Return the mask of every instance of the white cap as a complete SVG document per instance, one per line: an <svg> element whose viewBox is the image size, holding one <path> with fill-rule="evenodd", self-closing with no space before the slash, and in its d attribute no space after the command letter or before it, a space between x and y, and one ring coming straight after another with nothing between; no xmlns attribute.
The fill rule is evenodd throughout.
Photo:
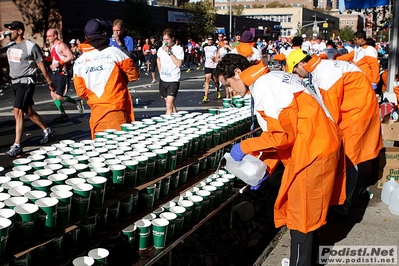
<svg viewBox="0 0 399 266"><path fill-rule="evenodd" d="M306 34L304 34L303 33L302 38L307 38Z"/></svg>
<svg viewBox="0 0 399 266"><path fill-rule="evenodd" d="M77 43L76 42L76 40L74 39L70 39L72 40L68 43L73 44Z"/></svg>

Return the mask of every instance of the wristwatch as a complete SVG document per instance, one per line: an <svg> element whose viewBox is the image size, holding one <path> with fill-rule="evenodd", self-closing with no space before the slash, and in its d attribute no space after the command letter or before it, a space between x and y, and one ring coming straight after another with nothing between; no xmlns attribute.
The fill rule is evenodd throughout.
<svg viewBox="0 0 399 266"><path fill-rule="evenodd" d="M168 54L169 56L173 55L172 51L169 51Z"/></svg>

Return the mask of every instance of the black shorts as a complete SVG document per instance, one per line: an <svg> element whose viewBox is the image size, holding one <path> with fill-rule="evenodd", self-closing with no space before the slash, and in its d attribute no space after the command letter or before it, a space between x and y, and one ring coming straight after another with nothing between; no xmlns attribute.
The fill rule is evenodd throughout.
<svg viewBox="0 0 399 266"><path fill-rule="evenodd" d="M20 83L16 83L11 85L11 86L13 90L15 99L14 98L14 103L13 107L16 108L20 109L24 112L27 113L28 111L28 107L34 105L33 97L35 89L35 84L31 83L32 84Z"/></svg>
<svg viewBox="0 0 399 266"><path fill-rule="evenodd" d="M212 74L212 78L215 70L215 68L205 68L204 71L205 74L209 74L210 72Z"/></svg>
<svg viewBox="0 0 399 266"><path fill-rule="evenodd" d="M159 86L159 91L162 97L165 98L168 96L172 96L175 97L177 96L180 84L180 82L165 82L161 80L160 79Z"/></svg>
<svg viewBox="0 0 399 266"><path fill-rule="evenodd" d="M157 66L157 55L155 54L156 55L152 55L151 60L150 71L152 72L156 72Z"/></svg>
<svg viewBox="0 0 399 266"><path fill-rule="evenodd" d="M65 96L67 92L69 85L69 79L67 75L61 74L57 72L56 73L52 73L51 78L52 82L56 87L56 94L60 96Z"/></svg>

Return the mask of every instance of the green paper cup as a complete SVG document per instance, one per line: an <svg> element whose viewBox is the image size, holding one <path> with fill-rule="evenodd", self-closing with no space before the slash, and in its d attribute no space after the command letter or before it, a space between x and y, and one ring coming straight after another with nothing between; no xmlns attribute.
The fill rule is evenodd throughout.
<svg viewBox="0 0 399 266"><path fill-rule="evenodd" d="M97 176L97 173L93 171L86 171L82 172L79 172L77 175L78 178L81 178L87 180L88 178Z"/></svg>
<svg viewBox="0 0 399 266"><path fill-rule="evenodd" d="M195 162L189 166L189 171L188 176L193 177L197 177L199 173L199 167L200 163L201 162L197 161Z"/></svg>
<svg viewBox="0 0 399 266"><path fill-rule="evenodd" d="M11 195L5 192L1 192L0 195L0 202L3 202L11 197Z"/></svg>
<svg viewBox="0 0 399 266"><path fill-rule="evenodd" d="M8 194L9 194L13 197L25 196L24 195L25 193L31 191L31 188L28 186L22 185L24 186L18 186L11 188L8 190Z"/></svg>
<svg viewBox="0 0 399 266"><path fill-rule="evenodd" d="M204 190L199 190L195 192L195 194L202 197L203 199L201 204L202 204L201 210L201 214L202 216L206 216L208 213L209 204L209 200L211 193L210 191Z"/></svg>
<svg viewBox="0 0 399 266"><path fill-rule="evenodd" d="M171 175L170 182L170 190L176 190L178 186L179 182L180 171L178 171L176 172Z"/></svg>
<svg viewBox="0 0 399 266"><path fill-rule="evenodd" d="M164 212L160 214L160 218L161 218L165 219L169 221L169 223L167 231L167 239L172 239L174 235L175 231L175 227L177 216L177 214L170 212Z"/></svg>
<svg viewBox="0 0 399 266"><path fill-rule="evenodd" d="M31 184L33 189L43 191L49 194L50 192L50 188L53 184L53 182L49 180L45 179L39 179L41 180L33 181Z"/></svg>
<svg viewBox="0 0 399 266"><path fill-rule="evenodd" d="M208 209L213 209L215 201L215 197L217 189L215 186L207 185L205 186L203 186L202 189L210 192L211 194L209 196L209 202Z"/></svg>
<svg viewBox="0 0 399 266"><path fill-rule="evenodd" d="M11 224L9 230L9 235L7 245L7 249L10 249L16 241L17 240L14 236L15 224L15 212L13 209L9 209L5 208L6 209L0 209L0 218L5 218L10 220L11 222Z"/></svg>
<svg viewBox="0 0 399 266"><path fill-rule="evenodd" d="M37 170L33 172L34 173L32 174L39 175L41 179L47 179L49 175L53 174L54 172L53 170L49 169L39 169L41 170Z"/></svg>
<svg viewBox="0 0 399 266"><path fill-rule="evenodd" d="M85 172L83 171L88 171L89 169L87 164L79 163L71 165L70 166L69 168L74 169L78 172L76 173Z"/></svg>
<svg viewBox="0 0 399 266"><path fill-rule="evenodd" d="M230 108L232 105L232 99L230 98L223 98L223 108Z"/></svg>
<svg viewBox="0 0 399 266"><path fill-rule="evenodd" d="M48 164L47 163L40 161L34 161L30 163L29 166L30 166L35 170L39 170L44 169L44 166Z"/></svg>
<svg viewBox="0 0 399 266"><path fill-rule="evenodd" d="M21 171L10 171L5 174L6 177L10 177L12 181L13 180L17 180L21 177L27 174L25 173L27 172Z"/></svg>
<svg viewBox="0 0 399 266"><path fill-rule="evenodd" d="M152 213L156 215L156 218L159 218L161 213L164 212L164 208L163 207L159 207L155 209L155 211L154 209Z"/></svg>
<svg viewBox="0 0 399 266"><path fill-rule="evenodd" d="M200 159L199 164L199 172L203 173L204 172L206 171L207 165L207 157L203 157L205 158Z"/></svg>
<svg viewBox="0 0 399 266"><path fill-rule="evenodd" d="M186 183L187 179L189 166L187 166L180 170L179 183L180 185L184 185Z"/></svg>
<svg viewBox="0 0 399 266"><path fill-rule="evenodd" d="M48 176L48 180L52 181L54 185L60 185L65 184L65 180L69 179L68 178L68 175L64 174L60 174L56 173L58 174L50 174L52 175Z"/></svg>
<svg viewBox="0 0 399 266"><path fill-rule="evenodd" d="M130 254L134 252L135 248L135 242L137 230L137 226L133 224L130 225L122 230L122 234L121 241L122 239L122 244L124 247L127 254Z"/></svg>
<svg viewBox="0 0 399 266"><path fill-rule="evenodd" d="M133 194L132 192L133 198L132 209L132 213L133 213L137 212L138 208L139 196L139 192L138 190L134 190Z"/></svg>
<svg viewBox="0 0 399 266"><path fill-rule="evenodd" d="M143 219L137 221L133 224L137 226L139 239L139 244L138 246L139 250L144 250L148 248L149 240L151 232L151 221Z"/></svg>
<svg viewBox="0 0 399 266"><path fill-rule="evenodd" d="M31 243L35 239L36 233L36 220L39 208L39 207L34 204L28 203L27 203L16 206L14 209L16 213L15 219L16 221L16 233L18 237L19 242L26 244Z"/></svg>
<svg viewBox="0 0 399 266"><path fill-rule="evenodd" d="M167 219L159 218L155 219L151 221L152 226L153 244L156 249L161 249L165 247L167 234L169 222Z"/></svg>
<svg viewBox="0 0 399 266"><path fill-rule="evenodd" d="M168 151L167 156L167 158L166 162L167 162L166 166L166 170L169 171L174 170L176 167L177 160L177 156L178 148L173 146L165 146L163 149Z"/></svg>
<svg viewBox="0 0 399 266"><path fill-rule="evenodd" d="M224 184L222 182L214 181L215 182L211 182L210 185L215 187L218 189L215 192L215 200L214 205L217 207L221 204L222 200L222 196L224 188Z"/></svg>
<svg viewBox="0 0 399 266"><path fill-rule="evenodd" d="M137 183L138 162L139 161L134 160L127 160L122 162L122 164L126 166L125 173L125 178L124 187L128 189L131 189L135 187Z"/></svg>
<svg viewBox="0 0 399 266"><path fill-rule="evenodd" d="M120 215L120 201L118 201L118 202L111 205L108 209L108 220L110 225L114 225L118 223Z"/></svg>
<svg viewBox="0 0 399 266"><path fill-rule="evenodd" d="M10 234L10 230L12 223L12 221L6 218L0 218L0 256L2 257L5 253L9 239Z"/></svg>
<svg viewBox="0 0 399 266"><path fill-rule="evenodd" d="M191 222L193 209L194 209L194 203L192 201L188 200L180 200L178 203L178 205L185 208L186 210L184 220L184 226L189 226Z"/></svg>
<svg viewBox="0 0 399 266"><path fill-rule="evenodd" d="M95 171L97 174L97 176L101 176L107 178L107 186L112 186L112 177L113 175L111 171L108 167L102 167L98 168L93 168L92 171Z"/></svg>
<svg viewBox="0 0 399 266"><path fill-rule="evenodd" d="M161 181L159 181L154 184L156 185L155 189L154 202L157 202L159 200L161 189Z"/></svg>
<svg viewBox="0 0 399 266"><path fill-rule="evenodd" d="M212 109L208 109L208 112L213 115L217 115L218 113L218 109L214 108L210 108Z"/></svg>
<svg viewBox="0 0 399 266"><path fill-rule="evenodd" d="M94 239L96 232L96 225L98 213L91 215L86 218L82 220L80 228L81 230L81 236L83 241L89 243L91 243Z"/></svg>
<svg viewBox="0 0 399 266"><path fill-rule="evenodd" d="M205 144L205 140L206 132L201 130L202 131L196 131L195 133L199 135L198 148L198 152L200 152L204 150Z"/></svg>
<svg viewBox="0 0 399 266"><path fill-rule="evenodd" d="M75 178L70 178L65 181L65 184L71 186L76 185L74 184L79 184L86 183L86 180L82 178L77 177Z"/></svg>
<svg viewBox="0 0 399 266"><path fill-rule="evenodd" d="M170 182L171 176L166 176L168 177L163 178L161 182L160 198L161 197L167 197L169 193L170 186Z"/></svg>
<svg viewBox="0 0 399 266"><path fill-rule="evenodd" d="M70 178L76 177L76 171L77 170L68 168L66 169L62 169L57 171L57 174L65 174L69 177L67 178Z"/></svg>
<svg viewBox="0 0 399 266"><path fill-rule="evenodd" d="M175 233L178 234L182 233L183 228L185 221L184 223L186 209L184 207L180 206L172 206L174 207L170 207L170 212L174 213L178 216L177 217L175 221Z"/></svg>
<svg viewBox="0 0 399 266"><path fill-rule="evenodd" d="M156 174L160 175L165 173L166 169L168 153L168 150L164 149L156 149L152 151L156 154L155 165L155 174Z"/></svg>
<svg viewBox="0 0 399 266"><path fill-rule="evenodd" d="M147 187L139 192L139 198L140 204L142 207L142 209L149 210L147 209L152 209L154 204L155 194L156 185L154 184L152 185Z"/></svg>
<svg viewBox="0 0 399 266"><path fill-rule="evenodd" d="M57 209L58 199L50 197L47 197L39 199L34 203L39 207L37 218L37 223L40 229L40 231L44 236L48 236L53 235L56 233L57 218Z"/></svg>
<svg viewBox="0 0 399 266"><path fill-rule="evenodd" d="M147 167L148 157L144 156L138 156L133 158L134 160L138 161L137 180L137 184L139 185L145 183L147 174Z"/></svg>
<svg viewBox="0 0 399 266"><path fill-rule="evenodd" d="M96 177L91 177L87 179L87 183L93 186L90 202L92 208L97 209L102 207L104 203L106 187L107 179L104 177L98 176L94 176Z"/></svg>
<svg viewBox="0 0 399 266"><path fill-rule="evenodd" d="M232 188L229 188L230 184L230 180L226 178L219 178L218 177L217 182L222 182L224 185L222 195L222 201L225 201L227 198L227 194L230 189L231 192Z"/></svg>
<svg viewBox="0 0 399 266"><path fill-rule="evenodd" d="M90 266L94 265L95 262L94 259L88 256L82 256L75 258L72 262L73 266ZM95 134L97 134L96 132Z"/></svg>
<svg viewBox="0 0 399 266"><path fill-rule="evenodd" d="M109 254L110 254L108 250L104 248L96 248L94 249L93 249L88 252L88 256L94 259L94 265L103 266L108 265L108 258Z"/></svg>
<svg viewBox="0 0 399 266"><path fill-rule="evenodd" d="M180 142L176 142L178 141L169 143L170 146L178 148L177 152L176 153L176 165L180 165L183 160L183 153L184 143Z"/></svg>
<svg viewBox="0 0 399 266"><path fill-rule="evenodd" d="M124 165L119 165L110 165L109 168L110 169L112 173L112 177L113 193L119 194L123 192L124 186L125 174L126 166Z"/></svg>
<svg viewBox="0 0 399 266"><path fill-rule="evenodd" d="M212 147L213 131L213 130L209 128L205 128L204 131L206 132L205 137L204 150L207 150L211 148Z"/></svg>
<svg viewBox="0 0 399 266"><path fill-rule="evenodd" d="M75 215L75 216L79 218L87 216L90 204L91 192L92 194L93 187L92 185L85 183L79 183L81 184L76 184L72 185L73 190L72 205L72 211Z"/></svg>
<svg viewBox="0 0 399 266"><path fill-rule="evenodd" d="M27 164L31 163L31 159L27 158L18 158L20 159L16 159L12 161L14 166L29 165Z"/></svg>
<svg viewBox="0 0 399 266"><path fill-rule="evenodd" d="M163 211L169 212L171 207L177 206L176 205L176 203L172 201L170 201L162 205L162 208L165 210Z"/></svg>
<svg viewBox="0 0 399 266"><path fill-rule="evenodd" d="M60 227L65 227L69 225L70 220L71 208L73 192L67 190L61 191L63 190L59 191L54 191L50 193L50 197L58 199L57 210L57 226Z"/></svg>
<svg viewBox="0 0 399 266"><path fill-rule="evenodd" d="M15 207L22 204L26 204L28 201L29 200L25 197L23 196L19 196L17 197L11 197L5 200L4 202L5 206L6 206L11 209L15 209Z"/></svg>
<svg viewBox="0 0 399 266"><path fill-rule="evenodd" d="M97 218L96 226L96 230L98 234L102 234L106 232L108 224L108 209L110 208L105 208L100 211L99 212Z"/></svg>
<svg viewBox="0 0 399 266"><path fill-rule="evenodd" d="M133 212L133 209L134 195L132 194L128 196L121 200L120 207L120 216L123 220L124 219L130 218Z"/></svg>
<svg viewBox="0 0 399 266"><path fill-rule="evenodd" d="M194 222L198 222L201 212L203 198L202 197L197 195L192 195L194 196L190 196L189 199L191 201L195 204L193 206L192 217L192 221Z"/></svg>
<svg viewBox="0 0 399 266"><path fill-rule="evenodd" d="M34 203L38 200L47 196L47 192L38 190L31 190L33 191L26 192L24 195L24 197L28 198L28 200L30 203Z"/></svg>
<svg viewBox="0 0 399 266"><path fill-rule="evenodd" d="M207 168L210 169L214 169L216 167L217 161L217 153L215 152L213 153L207 157Z"/></svg>
<svg viewBox="0 0 399 266"><path fill-rule="evenodd" d="M66 185L67 184L63 185L55 185L50 188L51 193L52 192L61 191L72 191L72 186L70 185Z"/></svg>
<svg viewBox="0 0 399 266"><path fill-rule="evenodd" d="M148 179L152 179L154 176L155 172L155 168L156 158L157 154L153 152L145 152L141 154L148 158L147 165L147 171L146 178Z"/></svg>
<svg viewBox="0 0 399 266"><path fill-rule="evenodd" d="M21 181L9 181L7 182L2 184L1 186L4 190L4 192L8 192L8 190L14 187L21 186L23 185L23 182Z"/></svg>

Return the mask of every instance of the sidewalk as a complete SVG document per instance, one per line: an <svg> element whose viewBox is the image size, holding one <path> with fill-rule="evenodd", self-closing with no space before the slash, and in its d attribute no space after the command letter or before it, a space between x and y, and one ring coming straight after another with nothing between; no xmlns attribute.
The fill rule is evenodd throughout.
<svg viewBox="0 0 399 266"><path fill-rule="evenodd" d="M331 217L326 225L319 229L319 245L350 246L398 246L399 232L398 221L399 223L399 217L393 214L389 211L388 206L381 201L381 189L377 189L375 185L370 185L368 191L358 197L354 198L354 202L347 217ZM279 233L254 264L258 266L280 266L283 258L289 258L290 254L290 237L289 230L282 228ZM359 180L366 175L372 173L365 168L362 173L359 170ZM352 265L382 265L384 264L372 263L368 264L362 263L360 264L349 264ZM346 262L342 264L324 264L327 265L348 265ZM396 262L389 265L399 265L397 257Z"/></svg>

